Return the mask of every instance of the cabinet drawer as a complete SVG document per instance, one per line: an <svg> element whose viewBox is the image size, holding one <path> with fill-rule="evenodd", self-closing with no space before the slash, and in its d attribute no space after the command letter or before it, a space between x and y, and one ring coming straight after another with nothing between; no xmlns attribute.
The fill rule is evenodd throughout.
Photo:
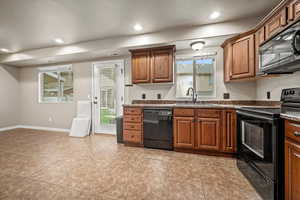
<svg viewBox="0 0 300 200"><path fill-rule="evenodd" d="M204 109L199 109L197 110L198 116L198 117L202 117L213 118L220 118L221 112L220 110L216 110Z"/></svg>
<svg viewBox="0 0 300 200"><path fill-rule="evenodd" d="M300 143L300 123L289 121L285 121L285 136L290 138Z"/></svg>
<svg viewBox="0 0 300 200"><path fill-rule="evenodd" d="M124 117L124 121L127 122L134 122L138 123L142 122L142 116L138 115L125 115Z"/></svg>
<svg viewBox="0 0 300 200"><path fill-rule="evenodd" d="M127 130L137 130L141 131L142 129L142 124L140 123L126 123L128 122L124 123L124 129Z"/></svg>
<svg viewBox="0 0 300 200"><path fill-rule="evenodd" d="M130 131L124 130L123 135L123 137L124 141L129 142L137 143L141 143L142 141L142 137L140 131Z"/></svg>
<svg viewBox="0 0 300 200"><path fill-rule="evenodd" d="M142 109L140 108L124 108L124 114L127 115L141 115L142 111Z"/></svg>
<svg viewBox="0 0 300 200"><path fill-rule="evenodd" d="M190 117L188 116L193 117L194 115L194 109L174 109L174 116L178 116L187 117L185 116Z"/></svg>

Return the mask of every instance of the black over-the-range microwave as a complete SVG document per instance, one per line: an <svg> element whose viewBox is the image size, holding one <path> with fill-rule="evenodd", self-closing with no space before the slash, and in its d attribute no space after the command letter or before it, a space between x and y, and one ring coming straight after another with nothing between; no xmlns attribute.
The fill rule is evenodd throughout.
<svg viewBox="0 0 300 200"><path fill-rule="evenodd" d="M281 74L292 73L300 70L300 21L295 23L271 38L271 39L262 44L259 48L259 68L260 73L269 74Z"/></svg>

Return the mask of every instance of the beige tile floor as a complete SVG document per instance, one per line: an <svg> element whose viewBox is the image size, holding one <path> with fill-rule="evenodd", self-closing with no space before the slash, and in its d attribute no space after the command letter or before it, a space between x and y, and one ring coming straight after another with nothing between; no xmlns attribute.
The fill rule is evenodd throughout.
<svg viewBox="0 0 300 200"><path fill-rule="evenodd" d="M112 136L98 135L82 139L68 137L66 133L61 133L23 129L0 132L0 199L36 199L40 200L55 199L95 199L112 200L116 199L137 200L154 200L158 199L179 200L257 200L261 199L237 168L235 159L190 154L148 149L128 147L116 143L116 139Z"/></svg>

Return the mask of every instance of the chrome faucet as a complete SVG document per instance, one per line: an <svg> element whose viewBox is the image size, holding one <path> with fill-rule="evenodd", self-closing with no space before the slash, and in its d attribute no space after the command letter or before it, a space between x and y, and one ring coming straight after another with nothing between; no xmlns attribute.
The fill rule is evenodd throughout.
<svg viewBox="0 0 300 200"><path fill-rule="evenodd" d="M189 96L190 94L190 90L192 90L192 102L195 104L197 100L197 94L195 92L194 88L190 87L189 89L188 87L187 94L185 95Z"/></svg>

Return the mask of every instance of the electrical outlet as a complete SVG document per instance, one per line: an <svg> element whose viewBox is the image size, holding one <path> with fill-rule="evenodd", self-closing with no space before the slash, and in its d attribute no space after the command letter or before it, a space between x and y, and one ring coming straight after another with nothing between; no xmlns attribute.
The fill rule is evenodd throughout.
<svg viewBox="0 0 300 200"><path fill-rule="evenodd" d="M267 93L267 99L270 99L271 97L271 92L269 90Z"/></svg>
<svg viewBox="0 0 300 200"><path fill-rule="evenodd" d="M48 120L48 122L53 122L53 121L52 117L49 117Z"/></svg>
<svg viewBox="0 0 300 200"><path fill-rule="evenodd" d="M146 94L142 94L142 99L146 99Z"/></svg>
<svg viewBox="0 0 300 200"><path fill-rule="evenodd" d="M230 93L224 93L223 96L224 99L230 99Z"/></svg>
<svg viewBox="0 0 300 200"><path fill-rule="evenodd" d="M161 94L157 94L157 99L161 99Z"/></svg>

